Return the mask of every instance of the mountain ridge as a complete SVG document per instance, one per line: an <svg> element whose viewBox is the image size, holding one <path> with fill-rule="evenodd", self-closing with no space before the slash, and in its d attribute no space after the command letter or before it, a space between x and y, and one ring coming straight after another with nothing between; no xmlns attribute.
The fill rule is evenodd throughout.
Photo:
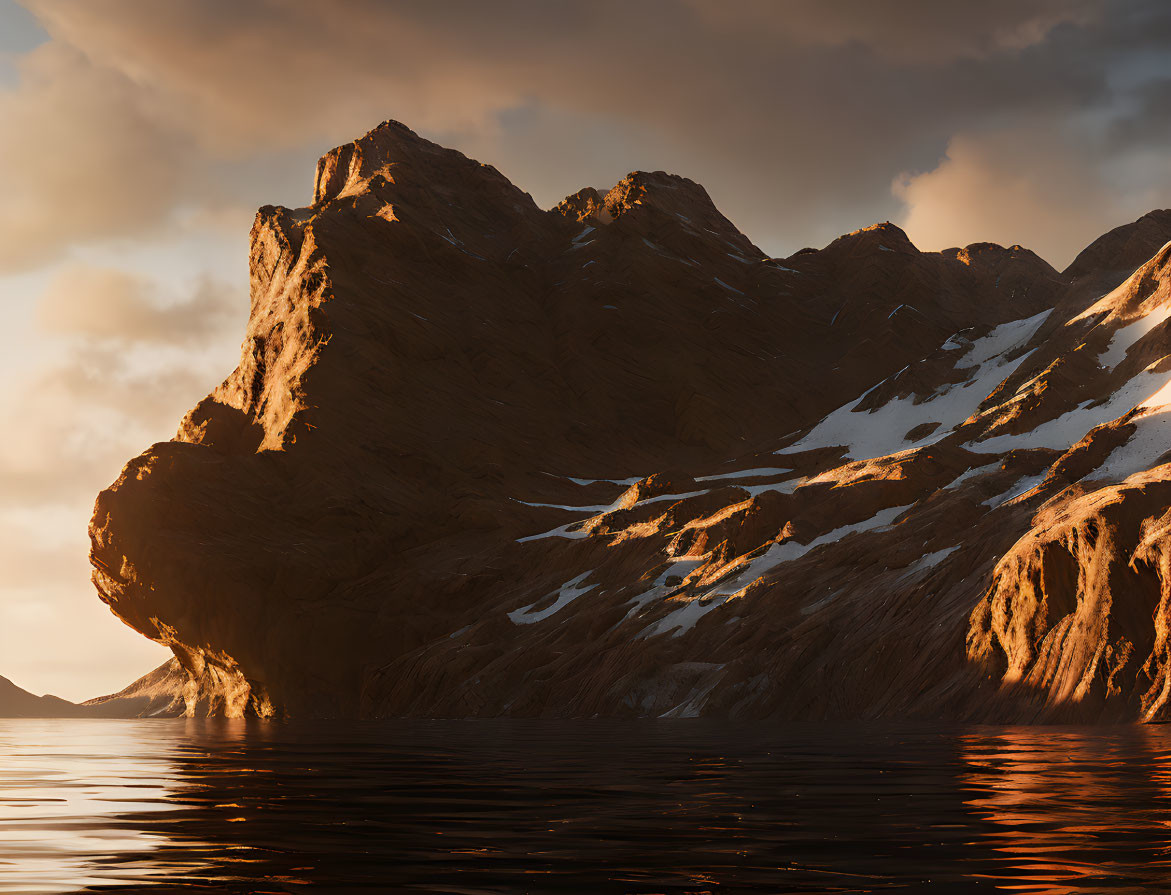
<svg viewBox="0 0 1171 895"><path fill-rule="evenodd" d="M1023 560L1005 572L1052 500L1077 501L1094 477L1153 462L1149 416L1133 409L1160 389L1164 373L1166 265L1118 267L1166 223L1158 214L1080 258L1077 277L1059 273L1029 250L983 243L925 254L889 221L846 234L822 249L768 259L717 210L699 184L659 172L634 172L605 194L588 187L546 212L496 171L389 122L323 156L310 207L262 207L251 234L251 315L238 368L184 419L175 440L148 448L97 501L90 534L98 595L127 623L175 652L191 712L269 716L720 715L743 717L929 717L998 720L1154 716L1135 688L1051 688L1052 674L1023 671L1061 620L1043 613L1024 636L999 623L1029 596L1023 580L1048 573ZM1085 641L1123 650L1109 624Z"/></svg>
<svg viewBox="0 0 1171 895"><path fill-rule="evenodd" d="M189 710L184 697L189 678L175 659L173 658L117 693L76 703L51 695L37 696L21 688L8 679L0 676L0 718L123 718L174 717L186 714Z"/></svg>

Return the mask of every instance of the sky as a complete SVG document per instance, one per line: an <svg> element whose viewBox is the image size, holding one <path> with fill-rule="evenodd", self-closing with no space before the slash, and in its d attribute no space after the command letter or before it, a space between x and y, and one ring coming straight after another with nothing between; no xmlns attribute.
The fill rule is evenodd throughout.
<svg viewBox="0 0 1171 895"><path fill-rule="evenodd" d="M1171 5L1161 0L990 0L966 4L927 0L732 0L381 2L371 0L0 0L0 427L0 673L30 690L79 700L118 689L166 659L167 653L124 626L99 602L88 580L87 527L95 496L134 454L172 436L182 415L234 368L247 314L247 233L259 204L307 205L316 158L390 117L496 167L547 208L584 185L607 188L633 169L668 170L703 183L719 207L764 250L779 257L884 219L897 222L924 251L981 241L1028 245L1060 269L1096 235L1171 201Z"/></svg>

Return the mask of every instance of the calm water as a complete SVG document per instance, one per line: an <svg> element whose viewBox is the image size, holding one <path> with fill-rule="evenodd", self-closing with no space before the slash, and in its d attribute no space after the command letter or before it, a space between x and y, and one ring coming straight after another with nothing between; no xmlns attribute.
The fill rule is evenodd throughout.
<svg viewBox="0 0 1171 895"><path fill-rule="evenodd" d="M278 893L349 891L487 893L899 892L1171 892L1171 729L839 727L662 722L636 723L458 722L280 725L178 721L4 721L0 721L0 892L167 891Z"/></svg>

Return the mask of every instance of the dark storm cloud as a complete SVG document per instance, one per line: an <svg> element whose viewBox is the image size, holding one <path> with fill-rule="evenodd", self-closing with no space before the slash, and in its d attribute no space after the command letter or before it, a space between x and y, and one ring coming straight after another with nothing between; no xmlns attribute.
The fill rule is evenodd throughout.
<svg viewBox="0 0 1171 895"><path fill-rule="evenodd" d="M668 167L701 181L732 218L756 240L776 252L814 244L882 217L906 221L925 246L1001 238L1021 221L1018 208L997 209L962 185L1038 173L1025 240L1061 263L1078 249L1077 241L1138 213L1158 188L1102 198L1111 181L1105 171L1141 140L1163 145L1168 135L1124 115L1157 88L1146 83L1168 46L1171 10L1161 4L1120 0L997 0L973 5L930 2L657 0L637 3L390 3L356 0L320 4L293 0L206 0L160 4L149 0L32 0L30 6L54 38L92 64L150 90L155 116L137 138L156 141L164 159L177 139L198 158L177 166L176 202L218 192L208 182L208 164L218 164L220 190L230 180L223 163L309 147L318 152L390 116L495 164L546 205L586 183L603 187L634 167ZM129 171L114 174L144 221L159 215ZM78 139L97 146L117 136L94 121ZM309 172L283 196L249 198L303 201ZM1070 213L1084 218L1084 229L1064 226ZM1146 72L1134 61L1144 55L1154 60Z"/></svg>

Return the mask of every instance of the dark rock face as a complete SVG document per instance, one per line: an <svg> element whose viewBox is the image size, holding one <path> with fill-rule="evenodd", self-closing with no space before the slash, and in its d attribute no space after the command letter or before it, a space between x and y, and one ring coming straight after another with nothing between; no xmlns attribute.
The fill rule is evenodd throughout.
<svg viewBox="0 0 1171 895"><path fill-rule="evenodd" d="M1171 376L1166 320L1167 258L1155 251L1115 276L1107 244L1077 277L1059 274L1028 250L984 244L922 254L894 224L878 224L781 261L765 257L692 181L660 172L631 174L606 194L588 187L546 212L497 172L389 122L320 160L312 207L260 209L251 237L251 313L238 368L182 421L175 440L148 448L98 499L91 528L95 586L116 615L176 653L174 698L192 713L280 715L717 715L794 718L903 716L1017 719L1151 715L1166 640L1146 610L1159 588L1080 607L1084 533L1073 549L1068 519L1108 498L1133 502L1127 524L1099 523L1108 567L1141 555L1159 581L1158 499L1143 481L1158 482L1159 402L1143 407ZM1121 252L1171 233L1157 218Z"/></svg>

